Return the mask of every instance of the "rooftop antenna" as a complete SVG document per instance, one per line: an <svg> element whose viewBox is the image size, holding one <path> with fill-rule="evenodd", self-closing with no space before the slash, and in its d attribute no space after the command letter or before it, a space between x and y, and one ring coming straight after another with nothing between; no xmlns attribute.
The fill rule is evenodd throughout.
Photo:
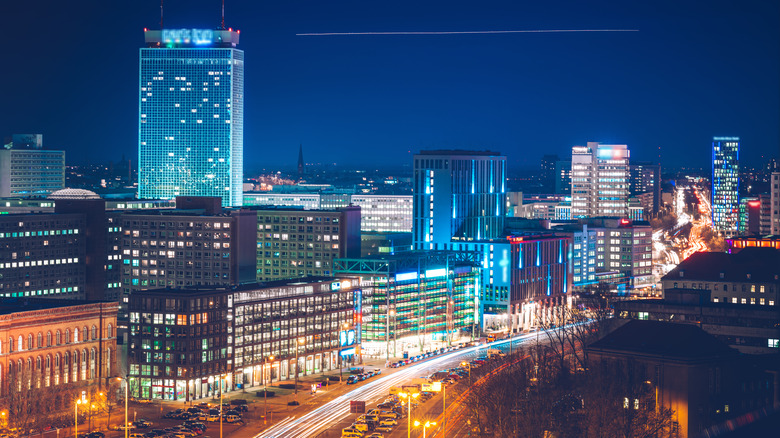
<svg viewBox="0 0 780 438"><path fill-rule="evenodd" d="M221 25L221 29L224 30L225 28L225 24L224 15L225 17L224 8L225 2L222 0L222 4Z"/></svg>
<svg viewBox="0 0 780 438"><path fill-rule="evenodd" d="M160 0L160 28L162 31L163 27L163 0Z"/></svg>

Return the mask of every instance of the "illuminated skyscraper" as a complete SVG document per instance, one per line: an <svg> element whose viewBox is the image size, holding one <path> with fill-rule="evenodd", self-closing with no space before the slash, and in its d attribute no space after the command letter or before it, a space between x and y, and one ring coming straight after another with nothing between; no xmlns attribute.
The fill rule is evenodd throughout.
<svg viewBox="0 0 780 438"><path fill-rule="evenodd" d="M506 212L506 157L494 152L453 150L422 151L414 157L413 243L415 249L452 249L451 241L469 241L490 239L502 237Z"/></svg>
<svg viewBox="0 0 780 438"><path fill-rule="evenodd" d="M572 148L571 187L572 205L571 203L572 218L605 217L626 217L628 212L629 176L629 152L626 145L603 145L596 142L588 142L586 146L576 146Z"/></svg>
<svg viewBox="0 0 780 438"><path fill-rule="evenodd" d="M140 49L139 90L139 198L156 199L172 199L178 196L216 196L221 198L223 206L242 206L243 154L243 106L244 56L243 51L236 49L239 39L239 31L220 30L181 29L177 30L145 30L146 48Z"/></svg>
<svg viewBox="0 0 780 438"><path fill-rule="evenodd" d="M712 167L713 171L711 203L713 227L727 236L731 236L737 233L739 218L739 137L714 137L712 145Z"/></svg>

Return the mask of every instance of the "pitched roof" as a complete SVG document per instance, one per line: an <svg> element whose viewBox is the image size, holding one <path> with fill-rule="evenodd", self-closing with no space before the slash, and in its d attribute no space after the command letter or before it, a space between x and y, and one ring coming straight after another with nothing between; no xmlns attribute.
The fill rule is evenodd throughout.
<svg viewBox="0 0 780 438"><path fill-rule="evenodd" d="M722 342L695 325L643 320L631 320L616 330L590 345L588 349L592 351L596 350L639 354L687 360L729 356L738 353Z"/></svg>
<svg viewBox="0 0 780 438"><path fill-rule="evenodd" d="M776 282L780 276L780 251L773 248L750 247L742 250L735 254L731 254L720 252L699 252L695 253L683 261L675 268L663 277L662 280L691 280L733 282ZM748 280L747 274L751 274Z"/></svg>

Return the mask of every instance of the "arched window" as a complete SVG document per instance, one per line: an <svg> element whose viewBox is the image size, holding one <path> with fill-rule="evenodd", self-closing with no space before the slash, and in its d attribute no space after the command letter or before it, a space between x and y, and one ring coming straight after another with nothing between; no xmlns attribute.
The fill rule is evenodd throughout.
<svg viewBox="0 0 780 438"><path fill-rule="evenodd" d="M18 342L17 347L18 351L23 351L24 349L23 343L23 339L22 335L19 335L18 338Z"/></svg>
<svg viewBox="0 0 780 438"><path fill-rule="evenodd" d="M93 348L90 350L89 369L89 379L94 379L96 376L96 350L97 349Z"/></svg>
<svg viewBox="0 0 780 438"><path fill-rule="evenodd" d="M94 340L98 339L97 328L95 325L93 325L91 331L91 339Z"/></svg>
<svg viewBox="0 0 780 438"><path fill-rule="evenodd" d="M67 344L71 343L71 337L70 330L68 329L66 329L65 334L65 343Z"/></svg>
<svg viewBox="0 0 780 438"><path fill-rule="evenodd" d="M29 334L27 340L27 348L28 350L32 350L34 345L33 344L33 335L31 334Z"/></svg>
<svg viewBox="0 0 780 438"><path fill-rule="evenodd" d="M87 350L83 349L81 353L81 380L86 380L87 378L87 363L88 359Z"/></svg>
<svg viewBox="0 0 780 438"><path fill-rule="evenodd" d="M55 339L56 341L56 345L61 345L62 341L62 334L60 330L57 330Z"/></svg>
<svg viewBox="0 0 780 438"><path fill-rule="evenodd" d="M69 352L65 352L63 356L63 383L67 384L69 382L70 378L70 371L71 373L70 366L71 363L70 358L70 354Z"/></svg>
<svg viewBox="0 0 780 438"><path fill-rule="evenodd" d="M107 326L107 330L106 337L108 338L112 338L113 336L113 328L112 324L109 323Z"/></svg>
<svg viewBox="0 0 780 438"><path fill-rule="evenodd" d="M35 370L38 371L40 371L42 366L42 360L41 356L38 356L36 359L36 366Z"/></svg>
<svg viewBox="0 0 780 438"><path fill-rule="evenodd" d="M52 345L52 335L51 331L48 331L46 337L46 347L51 347Z"/></svg>
<svg viewBox="0 0 780 438"><path fill-rule="evenodd" d="M86 326L85 325L82 329L82 338L83 336L82 342L86 342L89 341L89 334L88 330Z"/></svg>
<svg viewBox="0 0 780 438"><path fill-rule="evenodd" d="M45 359L44 374L44 386L48 388L51 384L51 357L52 356L48 355Z"/></svg>
<svg viewBox="0 0 780 438"><path fill-rule="evenodd" d="M74 343L78 343L79 341L79 329L77 328L74 329L73 341Z"/></svg>
<svg viewBox="0 0 780 438"><path fill-rule="evenodd" d="M42 348L43 346L43 337L42 333L39 332L37 335L37 345L36 343L37 348Z"/></svg>
<svg viewBox="0 0 780 438"><path fill-rule="evenodd" d="M15 352L14 351L14 341L13 337L9 337L8 343L9 353Z"/></svg>
<svg viewBox="0 0 780 438"><path fill-rule="evenodd" d="M71 363L72 374L74 383L78 381L78 372L80 363L79 358L79 353L78 351L74 351L73 355L73 359Z"/></svg>
<svg viewBox="0 0 780 438"><path fill-rule="evenodd" d="M59 385L60 381L61 366L61 357L59 353L57 353L54 358L54 386Z"/></svg>
<svg viewBox="0 0 780 438"><path fill-rule="evenodd" d="M106 371L105 375L110 376L112 375L111 371L112 357L112 352L110 348L109 347L106 351L106 367L105 365L106 370L104 371Z"/></svg>
<svg viewBox="0 0 780 438"><path fill-rule="evenodd" d="M0 354L2 354L2 343L0 340ZM0 388L2 387L0 384Z"/></svg>

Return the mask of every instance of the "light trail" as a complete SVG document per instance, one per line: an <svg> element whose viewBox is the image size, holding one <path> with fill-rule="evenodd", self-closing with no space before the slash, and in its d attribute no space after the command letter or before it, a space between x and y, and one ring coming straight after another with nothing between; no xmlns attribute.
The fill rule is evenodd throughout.
<svg viewBox="0 0 780 438"><path fill-rule="evenodd" d="M461 35L484 34L508 34L531 33L577 33L581 32L585 33L610 32L638 32L638 29L535 29L533 30L496 30L474 31L401 31L367 32L331 32L309 33L297 33L296 36L354 36L361 35L366 36L401 35Z"/></svg>
<svg viewBox="0 0 780 438"><path fill-rule="evenodd" d="M349 400L364 401L368 404L386 398L391 388L407 383L414 378L427 376L435 371L456 366L465 357L478 357L481 349L501 347L508 348L510 340L504 339L488 344L465 348L442 356L436 356L419 363L409 365L388 376L380 377L366 383L347 393L337 397L319 407L297 417L288 417L276 424L258 433L254 438L277 438L310 437L316 436L318 432L338 423L349 415ZM535 332L511 338L512 345L518 344L538 336Z"/></svg>

